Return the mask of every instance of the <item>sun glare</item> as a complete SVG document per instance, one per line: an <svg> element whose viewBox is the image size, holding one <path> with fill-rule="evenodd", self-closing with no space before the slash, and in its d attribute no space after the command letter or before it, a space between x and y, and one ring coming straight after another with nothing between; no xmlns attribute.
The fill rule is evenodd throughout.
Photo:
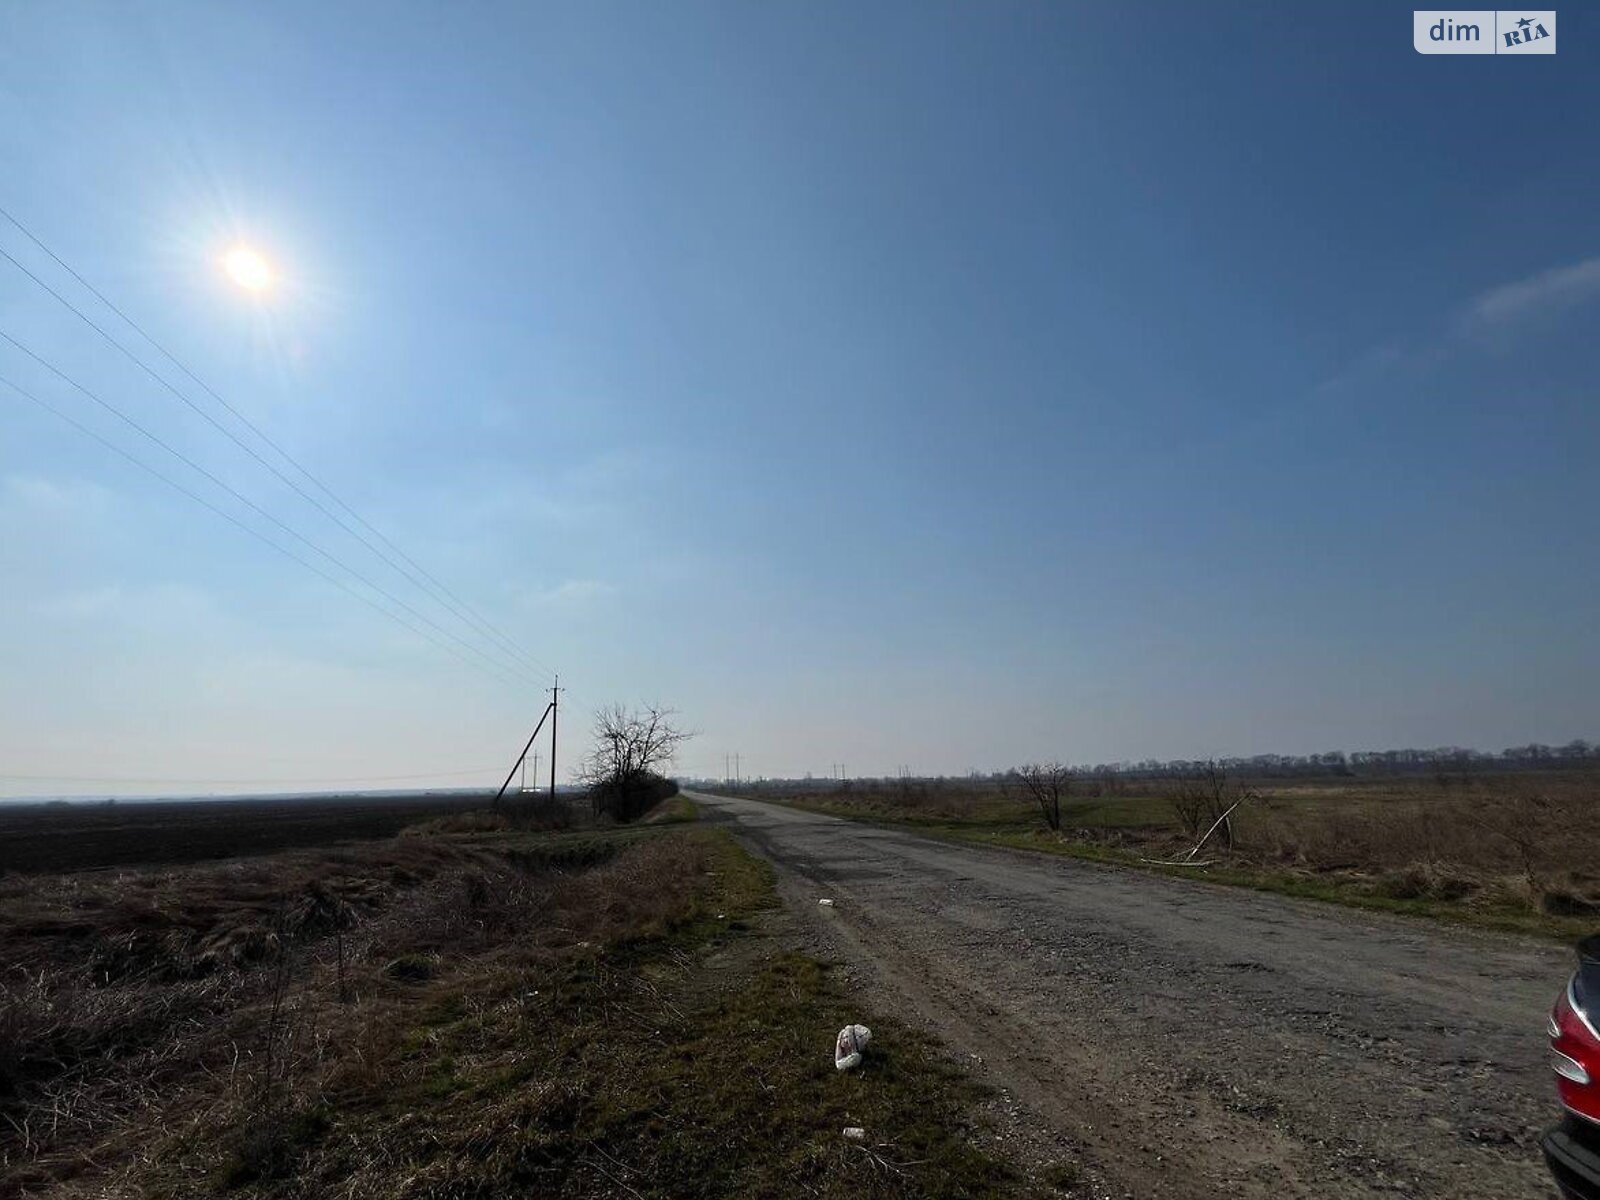
<svg viewBox="0 0 1600 1200"><path fill-rule="evenodd" d="M230 278L238 285L248 291L259 292L269 287L274 280L274 273L268 261L258 252L246 246L233 247L223 258L223 265Z"/></svg>

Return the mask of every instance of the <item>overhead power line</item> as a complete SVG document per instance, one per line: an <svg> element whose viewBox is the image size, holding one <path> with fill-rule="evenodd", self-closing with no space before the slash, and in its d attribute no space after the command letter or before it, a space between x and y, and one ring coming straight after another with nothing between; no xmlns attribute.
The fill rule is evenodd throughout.
<svg viewBox="0 0 1600 1200"><path fill-rule="evenodd" d="M0 780L28 782L137 784L142 785L209 785L250 786L296 784L324 784L381 783L414 780L451 778L463 775L482 773L496 768L488 766L476 766L438 772L390 775L371 775L337 778L315 776L292 778L282 777L247 779L207 778L171 778L14 774L8 773L0 774Z"/></svg>
<svg viewBox="0 0 1600 1200"><path fill-rule="evenodd" d="M254 512L320 556L437 632L499 670L505 666L475 645L461 638L343 561L284 522L156 434L0 328L0 339L8 343L168 454L200 474Z"/></svg>
<svg viewBox="0 0 1600 1200"><path fill-rule="evenodd" d="M387 551L335 513L200 406L33 271L1 247L0 255L85 323L102 338L292 490L389 566L454 614L459 620L513 655L552 675L554 670L524 649L470 606L350 506L260 428L201 379L134 320L2 206L0 213L38 248L263 443L386 547Z"/></svg>
<svg viewBox="0 0 1600 1200"><path fill-rule="evenodd" d="M342 579L328 573L184 485L145 462L64 411L7 378L0 376L0 383L27 399L172 488L341 590L399 624L407 630L503 683L520 689L526 686L526 681L510 674L491 659L486 660L490 666L470 657L346 584ZM216 482L234 495L238 494L129 418L122 417L152 441ZM86 391L92 398L120 417L118 411ZM0 338L11 339L0 330Z"/></svg>

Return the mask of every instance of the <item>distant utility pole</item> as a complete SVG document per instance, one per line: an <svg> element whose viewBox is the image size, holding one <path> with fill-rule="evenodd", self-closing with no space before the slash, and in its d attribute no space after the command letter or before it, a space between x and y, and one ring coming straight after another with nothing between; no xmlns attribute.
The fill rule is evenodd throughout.
<svg viewBox="0 0 1600 1200"><path fill-rule="evenodd" d="M723 781L725 786L729 785L732 779L731 772L731 754L725 753L724 774Z"/></svg>
<svg viewBox="0 0 1600 1200"><path fill-rule="evenodd" d="M564 690L559 685L559 673L554 678L554 685L551 689L552 699L550 706L551 720L551 753L550 776L550 797L553 801L556 797L557 720L559 694Z"/></svg>
<svg viewBox="0 0 1600 1200"><path fill-rule="evenodd" d="M735 786L738 786L740 781L740 754L736 751L733 756L734 762L734 780Z"/></svg>

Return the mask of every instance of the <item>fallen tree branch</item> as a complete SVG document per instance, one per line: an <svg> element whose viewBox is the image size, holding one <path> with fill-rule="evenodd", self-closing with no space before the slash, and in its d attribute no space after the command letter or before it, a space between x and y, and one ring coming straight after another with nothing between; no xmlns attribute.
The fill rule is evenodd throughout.
<svg viewBox="0 0 1600 1200"><path fill-rule="evenodd" d="M1207 841L1223 823L1227 821L1233 811L1244 801L1242 800L1235 801L1216 821L1207 832L1185 856L1185 860L1192 860Z"/></svg>
<svg viewBox="0 0 1600 1200"><path fill-rule="evenodd" d="M1233 811L1244 801L1242 797L1222 813L1199 841L1185 854L1178 859L1162 860L1143 858L1139 860L1142 864L1183 867L1201 867L1213 865L1215 860L1196 860L1195 856L1215 832L1226 822Z"/></svg>

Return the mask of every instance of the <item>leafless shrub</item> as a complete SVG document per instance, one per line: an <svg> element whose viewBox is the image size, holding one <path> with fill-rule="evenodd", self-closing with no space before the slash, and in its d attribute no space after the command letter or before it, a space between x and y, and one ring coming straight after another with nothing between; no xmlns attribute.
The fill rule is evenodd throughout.
<svg viewBox="0 0 1600 1200"><path fill-rule="evenodd" d="M1573 827L1571 811L1544 795L1529 795L1486 801L1449 815L1465 823L1465 828L1455 832L1485 839L1491 844L1483 849L1492 854L1498 849L1509 856L1530 886L1541 887L1556 866L1562 842L1583 835L1582 830Z"/></svg>
<svg viewBox="0 0 1600 1200"><path fill-rule="evenodd" d="M1072 779L1070 768L1058 762L1028 764L1016 769L1012 775L1016 785L1038 808L1050 831L1059 832L1061 827L1061 802L1070 795Z"/></svg>
<svg viewBox="0 0 1600 1200"><path fill-rule="evenodd" d="M593 749L580 767L579 778L588 787L594 814L606 814L618 821L631 821L676 791L676 786L662 777L680 746L694 735L674 724L675 711L653 704L634 711L614 704L595 713Z"/></svg>
<svg viewBox="0 0 1600 1200"><path fill-rule="evenodd" d="M1231 779L1226 769L1212 759L1196 773L1180 777L1169 790L1168 802L1185 834L1192 840L1206 836L1219 826L1224 846L1233 849L1235 837L1231 811L1245 802L1257 798L1255 792L1238 780Z"/></svg>

